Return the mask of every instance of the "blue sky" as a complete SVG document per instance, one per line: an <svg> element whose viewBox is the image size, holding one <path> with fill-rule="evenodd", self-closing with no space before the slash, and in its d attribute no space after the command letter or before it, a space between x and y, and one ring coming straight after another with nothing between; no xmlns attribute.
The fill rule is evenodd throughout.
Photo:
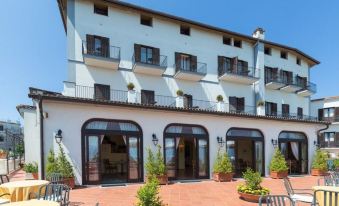
<svg viewBox="0 0 339 206"><path fill-rule="evenodd" d="M321 64L311 69L311 81L318 85L318 93L312 98L328 96L339 95L339 66L337 62L339 58L339 1L333 0L322 1L316 0L286 0L282 1L262 0L239 0L235 1L215 0L204 1L190 0L126 0L131 3L194 20L246 34L251 34L256 27L263 27L266 31L266 39L272 41L298 48L319 60ZM62 91L62 81L66 79L67 66L66 61L66 38L57 5L55 0L40 0L24 1L2 0L0 11L0 29L1 33L0 44L0 80L1 84L0 91L0 119L6 119L19 120L20 118L15 108L19 104L30 104L31 100L27 96L29 87L36 87L54 91Z"/></svg>

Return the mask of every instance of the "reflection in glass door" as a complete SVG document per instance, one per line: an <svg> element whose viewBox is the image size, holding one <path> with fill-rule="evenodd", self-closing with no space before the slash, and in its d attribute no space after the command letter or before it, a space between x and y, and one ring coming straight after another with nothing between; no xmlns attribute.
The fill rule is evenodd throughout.
<svg viewBox="0 0 339 206"><path fill-rule="evenodd" d="M176 175L176 153L175 138L165 138L165 147L164 145L165 151L165 164L167 168L167 174L169 178L174 178Z"/></svg>
<svg viewBox="0 0 339 206"><path fill-rule="evenodd" d="M260 173L262 176L263 174L263 142L261 141L255 141L255 167L256 171Z"/></svg>
<svg viewBox="0 0 339 206"><path fill-rule="evenodd" d="M128 155L129 153L128 162L128 166L129 164L128 171L128 177L129 181L133 182L134 181L138 181L140 175L139 174L139 148L139 139L136 137L129 137L128 140Z"/></svg>
<svg viewBox="0 0 339 206"><path fill-rule="evenodd" d="M97 136L88 136L88 138L86 138L87 142L87 153L86 164L88 173L87 176L87 182L91 184L98 184L100 180L100 155L99 150L100 138Z"/></svg>
<svg viewBox="0 0 339 206"><path fill-rule="evenodd" d="M198 176L205 177L203 176L208 176L208 145L207 141L203 139L199 139L198 144L198 161L199 169Z"/></svg>
<svg viewBox="0 0 339 206"><path fill-rule="evenodd" d="M308 162L307 147L307 142L302 142L301 145L301 168L302 166L301 171L304 175L305 174L308 172Z"/></svg>

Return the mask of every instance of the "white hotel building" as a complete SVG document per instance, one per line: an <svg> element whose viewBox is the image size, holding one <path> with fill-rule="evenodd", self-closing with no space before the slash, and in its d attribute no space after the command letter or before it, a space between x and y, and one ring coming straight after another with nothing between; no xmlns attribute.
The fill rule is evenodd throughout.
<svg viewBox="0 0 339 206"><path fill-rule="evenodd" d="M297 49L265 40L265 33L263 29L256 29L252 36L245 35L119 1L107 0L58 0L61 16L66 30L67 42L68 73L63 92L52 92L30 87L29 97L33 99L33 106L17 106L24 119L26 140L26 161L38 161L41 177L45 177L46 156L50 149L57 150L55 135L57 130L62 130L62 143L74 167L78 184L106 184L136 182L144 182L144 163L146 159L146 148L155 149L156 143L162 146L169 177L173 180L188 180L207 179L211 177L213 164L219 147L226 149L234 164L235 172L238 177L246 167L250 167L266 175L270 174L268 168L275 146L279 146L288 160L290 174L306 174L310 171L311 159L316 148L317 134L329 123L310 117L310 96L316 92L315 85L310 82L310 69L320 62ZM126 90L129 83L135 84L134 90ZM217 102L217 95L223 96L223 101ZM184 92L182 96L177 96L178 89Z"/></svg>

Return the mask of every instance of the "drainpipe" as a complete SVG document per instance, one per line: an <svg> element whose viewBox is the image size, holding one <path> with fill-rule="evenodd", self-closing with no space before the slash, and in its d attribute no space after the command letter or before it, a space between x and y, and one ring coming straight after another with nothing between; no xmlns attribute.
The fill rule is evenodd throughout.
<svg viewBox="0 0 339 206"><path fill-rule="evenodd" d="M41 164L41 179L43 179L45 178L44 165L44 146L43 129L43 109L42 102L42 98L39 94L38 100L39 100L40 122L40 150L41 160L40 158Z"/></svg>
<svg viewBox="0 0 339 206"><path fill-rule="evenodd" d="M328 129L330 124L331 123L326 123L326 127L317 131L317 142L318 144L319 140L321 134L319 134L323 131Z"/></svg>

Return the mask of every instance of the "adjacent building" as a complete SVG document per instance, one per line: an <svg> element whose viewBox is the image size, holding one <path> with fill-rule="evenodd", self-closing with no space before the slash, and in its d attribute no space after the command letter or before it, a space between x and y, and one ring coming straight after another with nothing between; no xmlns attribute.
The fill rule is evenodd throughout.
<svg viewBox="0 0 339 206"><path fill-rule="evenodd" d="M15 122L8 120L6 121L0 121L0 149L7 150L11 150L13 151L16 144L18 144L22 139L22 128L20 122Z"/></svg>
<svg viewBox="0 0 339 206"><path fill-rule="evenodd" d="M54 92L30 87L29 97L33 100L33 106L19 106L18 110L23 114L25 125L25 137L34 141L26 155L26 161L38 161L41 177L45 174L46 155L50 149L57 151L56 137L62 144L75 169L77 184L106 184L144 181L145 172L146 148L155 149L157 144L162 147L168 174L171 180L188 180L207 179L211 177L213 164L219 149L226 150L232 159L236 175L240 177L245 168L250 167L264 175L269 175L268 166L275 147L279 146L288 161L290 174L305 174L309 172L313 153L316 148L317 134L319 130L326 128L327 122L311 116L310 109L310 96L316 92L316 86L310 80L310 69L320 63L317 60L295 48L265 40L265 31L260 27L250 36L119 1L108 0L104 1L57 0L67 36L67 58L68 62L67 75L62 92ZM26 123L33 129L26 131Z"/></svg>
<svg viewBox="0 0 339 206"><path fill-rule="evenodd" d="M318 141L320 148L330 153L331 157L339 157L339 96L334 96L330 97L315 99L311 100L311 111L312 115L317 116L319 121L327 121L331 123L327 129L322 131Z"/></svg>

